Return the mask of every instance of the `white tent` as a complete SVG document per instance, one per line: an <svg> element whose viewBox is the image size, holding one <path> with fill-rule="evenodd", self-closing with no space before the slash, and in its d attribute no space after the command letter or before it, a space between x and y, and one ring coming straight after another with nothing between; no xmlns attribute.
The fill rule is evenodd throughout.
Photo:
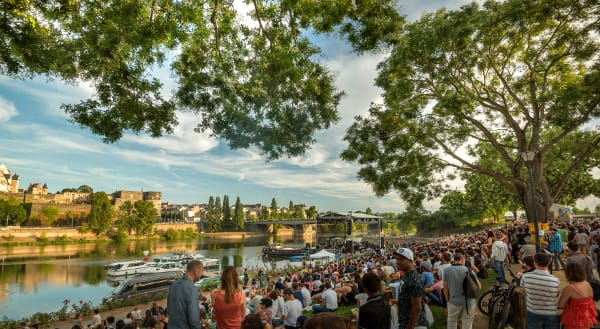
<svg viewBox="0 0 600 329"><path fill-rule="evenodd" d="M335 260L336 258L335 254L328 251L324 249L323 249L318 252L314 254L311 254L310 257L311 260L325 260L330 262Z"/></svg>

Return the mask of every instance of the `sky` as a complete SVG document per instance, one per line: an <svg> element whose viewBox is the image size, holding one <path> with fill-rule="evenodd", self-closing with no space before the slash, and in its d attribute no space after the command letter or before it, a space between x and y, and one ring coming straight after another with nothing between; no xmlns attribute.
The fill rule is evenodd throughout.
<svg viewBox="0 0 600 329"><path fill-rule="evenodd" d="M405 204L394 191L385 197L376 198L369 185L357 179L359 165L342 161L338 156L346 147L343 137L347 128L352 124L354 116L367 114L370 102L381 102L381 91L374 86L377 65L385 55L356 55L345 43L333 36L319 36L315 42L325 51L325 62L335 75L337 88L346 93L339 106L340 121L329 129L316 134L317 143L303 156L267 162L255 149L229 150L225 141L194 132L198 118L192 113L179 113L178 119L180 123L172 135L155 139L145 135L126 134L118 143L104 144L99 137L69 122L68 117L60 108L61 104L73 104L91 96L91 89L84 84L67 85L58 80L48 81L43 77L21 80L0 76L0 161L20 177L20 188L26 188L31 183L47 183L50 192L88 184L96 191L113 192L119 190L162 192L162 201L177 204L207 203L210 196L228 195L233 203L238 195L244 204L264 203L269 206L273 197L280 206L287 206L291 200L295 204L315 205L319 211L364 211L368 207L377 212L403 212ZM400 0L401 12L410 20L416 20L425 12L430 12L442 7L454 9L470 1ZM433 200L425 204L426 209L433 210L439 208L439 200ZM167 82L164 89L167 93L175 87ZM600 201L596 200L588 202L592 208ZM166 67L159 75L169 76Z"/></svg>

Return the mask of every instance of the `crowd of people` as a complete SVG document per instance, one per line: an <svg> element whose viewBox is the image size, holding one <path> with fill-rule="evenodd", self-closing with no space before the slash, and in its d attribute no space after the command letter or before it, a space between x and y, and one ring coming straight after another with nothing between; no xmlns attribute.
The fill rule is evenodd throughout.
<svg viewBox="0 0 600 329"><path fill-rule="evenodd" d="M346 253L336 261L321 265L312 264L271 273L260 271L256 274L233 267L226 267L222 270L220 287L205 296L200 295L194 283L203 276L203 265L197 261L190 262L183 278L174 283L170 289L165 309L157 307L147 311L145 316L130 314L123 320L106 319L106 329L133 329L139 327L165 329L240 329L302 328L425 329L433 323L430 306L443 307L447 329L472 329L477 297L469 296L465 291L465 278L470 274L476 287L482 288L478 278L485 278L494 271L499 285L507 281L504 268L519 263L523 269L517 275L524 291L526 310L525 323L527 329L542 328L588 329L597 323L597 313L593 293L600 256L600 223L594 222L576 226L565 223L553 223L543 239L542 248L538 253L528 226L524 224L517 224L473 234L455 234L426 243L390 243L366 253ZM340 305L350 305L356 317L344 319L335 314ZM568 284L561 289L561 283L552 271L563 271ZM306 317L306 311L312 311L312 316Z"/></svg>

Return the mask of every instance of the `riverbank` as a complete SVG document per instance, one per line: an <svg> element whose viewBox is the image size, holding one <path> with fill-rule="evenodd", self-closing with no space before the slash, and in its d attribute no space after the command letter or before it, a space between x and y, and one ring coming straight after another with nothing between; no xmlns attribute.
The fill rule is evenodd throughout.
<svg viewBox="0 0 600 329"><path fill-rule="evenodd" d="M38 243L67 243L88 242L107 241L111 238L105 234L101 234L97 235L91 232L83 232L80 227L31 227L9 226L0 228L0 244L17 244L21 243L25 244ZM153 231L155 233L148 236L130 236L129 239L158 239L164 236L167 229L173 229L177 231L183 231L191 229L201 238L224 239L242 239L260 236L273 235L268 232L223 232L211 233L198 231L196 224L164 224L160 223L154 225ZM293 230L283 228L278 231L278 235L285 236L293 235Z"/></svg>
<svg viewBox="0 0 600 329"><path fill-rule="evenodd" d="M117 319L125 319L127 314L133 310L133 305L104 312L101 315L104 320L109 316L113 316ZM473 328L487 328L488 322L488 317L480 312L476 306L473 323ZM54 321L39 327L43 329L50 328L61 329L71 329L73 319L61 321ZM436 323L434 328L440 328L441 323L445 329L445 322L444 313L441 308L436 314ZM556 271L552 274L560 279L561 283L561 289L568 284L564 275L564 271ZM137 305L142 312L152 307L152 302L148 302L150 303ZM166 299L155 300L158 306L166 307ZM91 322L92 316L85 316L83 321L84 325ZM514 272L520 271L520 266L512 264L511 266ZM208 292L202 292L203 295L208 295Z"/></svg>

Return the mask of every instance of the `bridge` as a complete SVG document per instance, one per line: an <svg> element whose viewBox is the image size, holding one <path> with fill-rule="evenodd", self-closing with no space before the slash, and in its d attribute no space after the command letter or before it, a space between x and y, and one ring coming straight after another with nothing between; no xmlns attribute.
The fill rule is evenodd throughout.
<svg viewBox="0 0 600 329"><path fill-rule="evenodd" d="M395 218L386 218L379 216L371 215L360 213L350 213L346 214L334 213L330 213L320 216L315 219L302 219L298 218L290 219L266 220L252 221L245 221L245 230L257 232L267 230L272 233L274 223L289 227L292 227L295 235L302 235L305 233L311 233L316 230L316 226L320 224L333 224L344 223L346 234L351 234L352 223L358 223L370 225L377 225L378 231L381 231L381 224L383 221L390 222L399 222L402 220Z"/></svg>

